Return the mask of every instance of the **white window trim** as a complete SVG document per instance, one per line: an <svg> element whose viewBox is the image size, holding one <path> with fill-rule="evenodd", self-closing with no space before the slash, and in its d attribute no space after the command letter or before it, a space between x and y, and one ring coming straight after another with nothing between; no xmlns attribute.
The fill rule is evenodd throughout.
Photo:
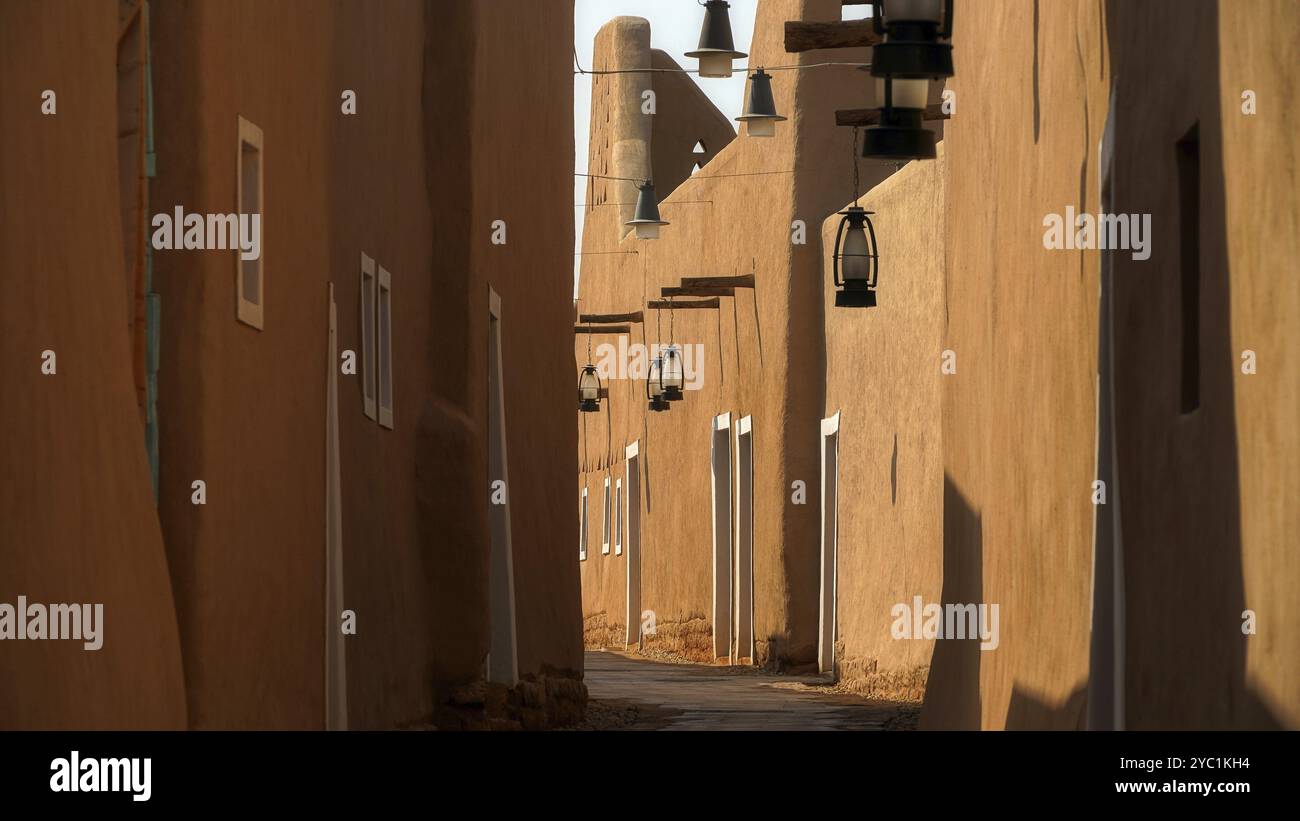
<svg viewBox="0 0 1300 821"><path fill-rule="evenodd" d="M243 165L243 150L245 143L257 150L259 161L259 166L257 199L259 211L264 226L266 208L264 199L265 155L262 129L237 114L237 130L236 175L237 186L235 210L237 217L241 214L244 200ZM259 330L264 329L264 273L265 243L261 242L259 257L255 262L257 268L258 298L256 303L246 300L243 293L243 261L238 246L233 253L236 274L235 281L238 320Z"/></svg>
<svg viewBox="0 0 1300 821"><path fill-rule="evenodd" d="M360 325L359 334L361 341L361 375L364 410L366 417L377 421L377 379L375 333L378 320L378 298L375 260L364 253L361 253L360 288L358 307ZM367 325L365 310L368 292L371 311L369 327L372 333L366 334Z"/></svg>
<svg viewBox="0 0 1300 821"><path fill-rule="evenodd" d="M393 354L391 329L393 309L391 279L391 274L381 265L378 269L378 287L376 302L376 349L377 375L375 389L380 425L389 429L394 429L394 410L396 390L393 378ZM383 401L382 384L386 376L389 387L389 405L385 406ZM383 309L385 292L387 292L388 315L386 323ZM384 346L381 342L386 343L388 352L387 362L382 362L382 351Z"/></svg>
<svg viewBox="0 0 1300 821"><path fill-rule="evenodd" d="M834 646L837 629L838 591L837 563L838 557L838 494L840 413L837 409L836 414L821 421L819 485L821 485L819 504L820 529L818 659L820 672L834 672ZM833 487L827 488L827 456L829 441L835 439L835 474L829 478ZM828 505L828 493L833 494ZM828 517L828 506L832 510Z"/></svg>
<svg viewBox="0 0 1300 821"><path fill-rule="evenodd" d="M579 540L579 555L580 561L585 561L588 556L587 552L588 530L588 488L582 487L580 495L580 517Z"/></svg>
<svg viewBox="0 0 1300 821"><path fill-rule="evenodd" d="M623 551L623 520L624 512L622 496L622 478L615 479L614 501L614 511L613 524L615 532L614 537L615 551L615 555L622 555Z"/></svg>
<svg viewBox="0 0 1300 821"><path fill-rule="evenodd" d="M604 480L603 486L604 490L603 496L602 517L602 554L610 554L611 530L611 484L610 477L607 475Z"/></svg>

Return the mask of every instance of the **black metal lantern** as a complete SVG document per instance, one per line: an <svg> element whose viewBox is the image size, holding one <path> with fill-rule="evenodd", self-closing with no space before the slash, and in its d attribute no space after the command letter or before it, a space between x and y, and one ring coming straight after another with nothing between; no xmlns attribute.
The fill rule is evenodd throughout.
<svg viewBox="0 0 1300 821"><path fill-rule="evenodd" d="M840 213L842 217L837 230L833 260L833 279L836 286L835 305L839 307L875 307L878 269L878 259L876 238L869 216L873 213L855 205Z"/></svg>
<svg viewBox="0 0 1300 821"><path fill-rule="evenodd" d="M601 387L596 367L591 364L586 364L581 371L578 383L578 393L579 411L584 412L600 412L600 393Z"/></svg>
<svg viewBox="0 0 1300 821"><path fill-rule="evenodd" d="M937 156L935 133L923 127L925 103L928 95L928 80L900 79L889 77L877 81L878 97L883 98L878 125L869 126L864 130L862 157L900 162L917 159L933 159Z"/></svg>
<svg viewBox="0 0 1300 821"><path fill-rule="evenodd" d="M775 135L775 123L788 119L777 114L771 87L771 76L760 67L750 78L750 86L748 100L744 111L736 120L746 124L747 136L754 137L771 137Z"/></svg>
<svg viewBox="0 0 1300 821"><path fill-rule="evenodd" d="M876 78L877 100L880 105L880 123L865 130L862 156L899 162L916 159L935 159L935 133L923 127L923 118L931 81L953 76L952 47L950 43L953 5L952 0L873 0L873 29L884 39L874 46L870 73Z"/></svg>
<svg viewBox="0 0 1300 821"><path fill-rule="evenodd" d="M648 179L642 184L638 185L638 195L633 219L624 224L634 227L638 239L648 240L657 239L659 235L659 227L670 224L660 218L653 183Z"/></svg>
<svg viewBox="0 0 1300 821"><path fill-rule="evenodd" d="M873 0L873 29L884 39L873 47L872 72L873 76L932 80L943 79L954 75L951 43L945 42L951 38L953 9L953 0Z"/></svg>
<svg viewBox="0 0 1300 821"><path fill-rule="evenodd" d="M684 378L684 370L681 352L677 346L671 345L663 350L660 374L660 380L663 390L663 398L667 401L678 401L683 398Z"/></svg>
<svg viewBox="0 0 1300 821"><path fill-rule="evenodd" d="M648 409L653 412L661 412L669 409L669 403L664 397L664 389L662 377L662 357L655 357L651 362L647 378L646 387L648 402Z"/></svg>
<svg viewBox="0 0 1300 821"><path fill-rule="evenodd" d="M699 59L699 77L726 78L732 76L732 60L748 56L735 50L728 12L729 4L723 0L708 0L699 43L696 51L686 53L687 57Z"/></svg>

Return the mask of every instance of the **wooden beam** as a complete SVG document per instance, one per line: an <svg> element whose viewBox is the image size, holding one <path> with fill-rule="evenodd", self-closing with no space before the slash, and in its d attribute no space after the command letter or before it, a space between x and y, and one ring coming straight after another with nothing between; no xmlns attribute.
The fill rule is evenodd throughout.
<svg viewBox="0 0 1300 821"><path fill-rule="evenodd" d="M734 297L734 287L663 287L660 292L662 297L694 296L703 297Z"/></svg>
<svg viewBox="0 0 1300 821"><path fill-rule="evenodd" d="M704 299L688 302L661 300L652 300L647 303L647 308L653 310L661 310L716 309L720 307L720 301L717 297L709 299Z"/></svg>
<svg viewBox="0 0 1300 821"><path fill-rule="evenodd" d="M633 311L633 312L610 314L579 314L579 323L623 323L627 322L640 323L644 320L642 311Z"/></svg>
<svg viewBox="0 0 1300 821"><path fill-rule="evenodd" d="M785 26L784 44L786 52L795 53L819 49L849 48L873 46L882 39L875 33L871 19L861 20L822 22L786 21Z"/></svg>
<svg viewBox="0 0 1300 821"><path fill-rule="evenodd" d="M627 334L631 332L630 326L626 325L605 325L592 327L582 326L574 326L574 334Z"/></svg>
<svg viewBox="0 0 1300 821"><path fill-rule="evenodd" d="M836 111L836 126L869 126L878 124L880 120L880 109L850 109ZM948 114L943 112L941 103L926 106L923 116L923 120L946 120L950 118Z"/></svg>
<svg viewBox="0 0 1300 821"><path fill-rule="evenodd" d="M746 275L729 276L682 277L681 286L687 288L716 287L755 288L755 278L753 274L744 274Z"/></svg>

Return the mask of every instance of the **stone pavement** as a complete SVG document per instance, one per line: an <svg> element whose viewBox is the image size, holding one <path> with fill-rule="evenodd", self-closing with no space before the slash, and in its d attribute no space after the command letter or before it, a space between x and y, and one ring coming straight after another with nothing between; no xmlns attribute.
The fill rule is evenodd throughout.
<svg viewBox="0 0 1300 821"><path fill-rule="evenodd" d="M707 665L661 663L606 651L588 651L585 655L586 665L585 680L590 699L602 703L635 705L642 718L624 729L702 730L880 730L897 723L901 714L911 708L828 691L829 677L773 675L748 668L711 667Z"/></svg>

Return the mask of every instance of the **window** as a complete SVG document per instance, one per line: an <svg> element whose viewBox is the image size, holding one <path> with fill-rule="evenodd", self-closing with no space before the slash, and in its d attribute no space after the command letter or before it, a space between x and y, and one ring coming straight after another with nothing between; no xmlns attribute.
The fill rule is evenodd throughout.
<svg viewBox="0 0 1300 821"><path fill-rule="evenodd" d="M606 554L610 553L611 531L611 492L610 479L607 475L604 481L604 488L602 512L603 525L602 534L602 554Z"/></svg>
<svg viewBox="0 0 1300 821"><path fill-rule="evenodd" d="M365 415L372 419L377 419L376 392L375 385L375 347L376 283L375 261L364 253L361 257L360 292L359 300L361 341L361 380Z"/></svg>
<svg viewBox="0 0 1300 821"><path fill-rule="evenodd" d="M1200 401L1200 273L1200 158L1198 125L1194 125L1176 145L1176 155L1178 180L1181 286L1181 370L1180 411L1185 414L1199 409Z"/></svg>
<svg viewBox="0 0 1300 821"><path fill-rule="evenodd" d="M621 478L615 481L614 504L615 555L622 555L623 512L622 501L622 482Z"/></svg>
<svg viewBox="0 0 1300 821"><path fill-rule="evenodd" d="M263 134L261 129L243 118L238 117L237 194L239 215L263 215ZM264 327L263 247L256 259L245 259L237 247L234 253L237 269L236 283L237 291L237 319L260 330Z"/></svg>
<svg viewBox="0 0 1300 821"><path fill-rule="evenodd" d="M580 561L585 561L587 557L588 525L588 491L585 487L581 489L580 500L579 555Z"/></svg>
<svg viewBox="0 0 1300 821"><path fill-rule="evenodd" d="M378 359L378 408L380 425L390 429L394 428L391 334L391 274L380 265L378 273L378 316L377 337Z"/></svg>

